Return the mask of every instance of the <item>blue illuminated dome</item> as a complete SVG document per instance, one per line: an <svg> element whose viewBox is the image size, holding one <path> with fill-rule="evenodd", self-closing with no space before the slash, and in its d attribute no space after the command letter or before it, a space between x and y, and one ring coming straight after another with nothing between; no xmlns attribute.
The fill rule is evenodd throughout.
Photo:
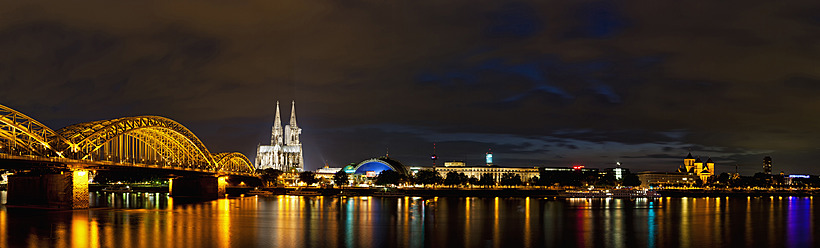
<svg viewBox="0 0 820 248"><path fill-rule="evenodd" d="M407 170L403 164L397 161L390 159L386 157L380 157L366 160L359 163L355 168L354 174L365 175L368 171L372 171L377 175L386 170L390 170L398 172L400 174L407 175Z"/></svg>
<svg viewBox="0 0 820 248"><path fill-rule="evenodd" d="M373 161L374 162L368 162L361 165L354 173L355 174L366 174L367 171L374 171L377 175L381 173L382 171L387 170L393 170L386 164L381 162L377 162Z"/></svg>

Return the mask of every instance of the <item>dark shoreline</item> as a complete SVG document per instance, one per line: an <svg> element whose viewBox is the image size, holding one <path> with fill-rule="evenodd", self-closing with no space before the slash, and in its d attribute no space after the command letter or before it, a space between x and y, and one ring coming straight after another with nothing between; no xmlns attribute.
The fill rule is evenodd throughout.
<svg viewBox="0 0 820 248"><path fill-rule="evenodd" d="M407 196L430 197L558 197L561 190L532 188L409 188L394 190ZM796 196L801 197L820 196L820 190L714 190L694 189L688 190L664 189L656 191L663 197L759 197L782 196ZM339 194L343 190L348 191L360 196L370 196L383 188L304 188L303 191L315 191L325 196L331 196ZM137 186L132 188L137 192L168 193L168 186ZM248 193L253 188L237 187L229 187L225 190L229 196L237 196ZM277 195L284 195L293 190L293 188L265 188L264 190L270 191ZM105 187L101 185L94 185L89 187L89 191L98 191Z"/></svg>
<svg viewBox="0 0 820 248"><path fill-rule="evenodd" d="M820 191L814 190L657 190L664 197L757 197L780 196L791 196L806 197L820 195Z"/></svg>

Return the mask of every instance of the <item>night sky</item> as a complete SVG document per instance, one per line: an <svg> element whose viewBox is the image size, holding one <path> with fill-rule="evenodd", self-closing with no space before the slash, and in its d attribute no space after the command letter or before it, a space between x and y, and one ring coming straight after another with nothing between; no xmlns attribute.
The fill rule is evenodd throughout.
<svg viewBox="0 0 820 248"><path fill-rule="evenodd" d="M160 115L176 120L191 129L213 152L240 151L253 160L257 144L269 144L276 100L281 103L284 125L290 117L290 102L295 100L307 169L317 169L327 162L334 168L384 154L410 165L429 165L434 141L441 161L461 160L473 165L483 164L483 154L491 147L497 164L508 166L570 166L580 164L595 168L613 167L616 161L633 170L675 171L690 149L693 155L716 160L718 172L734 172L736 163L745 176L762 170L762 157L772 155L775 172L820 174L820 96L820 1L683 1L606 1L520 2L494 1L213 1L94 1L82 3L55 1L13 1L0 3L0 104L14 108L56 129L79 122L139 115Z"/></svg>

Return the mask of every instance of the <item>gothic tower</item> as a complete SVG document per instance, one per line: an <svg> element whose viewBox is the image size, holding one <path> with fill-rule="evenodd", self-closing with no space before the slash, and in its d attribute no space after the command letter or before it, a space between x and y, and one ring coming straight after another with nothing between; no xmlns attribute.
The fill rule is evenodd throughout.
<svg viewBox="0 0 820 248"><path fill-rule="evenodd" d="M285 125L285 135L287 139L284 143L289 146L294 145L299 145L300 143L299 136L301 132L301 128L298 128L296 121L295 106L295 102L294 100L292 107L290 121L289 125Z"/></svg>
<svg viewBox="0 0 820 248"><path fill-rule="evenodd" d="M295 100L292 104L291 115L289 124L285 126L285 139L286 153L284 157L286 169L294 167L301 172L304 168L304 162L302 150L302 145L300 141L301 128L298 127L296 120L295 105Z"/></svg>
<svg viewBox="0 0 820 248"><path fill-rule="evenodd" d="M283 132L281 124L280 113L279 103L277 100L276 105L276 111L274 123L272 129L271 145L274 146L279 145L279 146L283 145Z"/></svg>

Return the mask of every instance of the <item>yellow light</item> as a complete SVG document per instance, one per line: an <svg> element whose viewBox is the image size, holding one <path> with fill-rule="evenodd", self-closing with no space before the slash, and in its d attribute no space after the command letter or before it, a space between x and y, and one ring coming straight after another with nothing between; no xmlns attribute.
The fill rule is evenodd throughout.
<svg viewBox="0 0 820 248"><path fill-rule="evenodd" d="M87 175L86 174L86 171L78 171L77 175L82 177L83 176Z"/></svg>

